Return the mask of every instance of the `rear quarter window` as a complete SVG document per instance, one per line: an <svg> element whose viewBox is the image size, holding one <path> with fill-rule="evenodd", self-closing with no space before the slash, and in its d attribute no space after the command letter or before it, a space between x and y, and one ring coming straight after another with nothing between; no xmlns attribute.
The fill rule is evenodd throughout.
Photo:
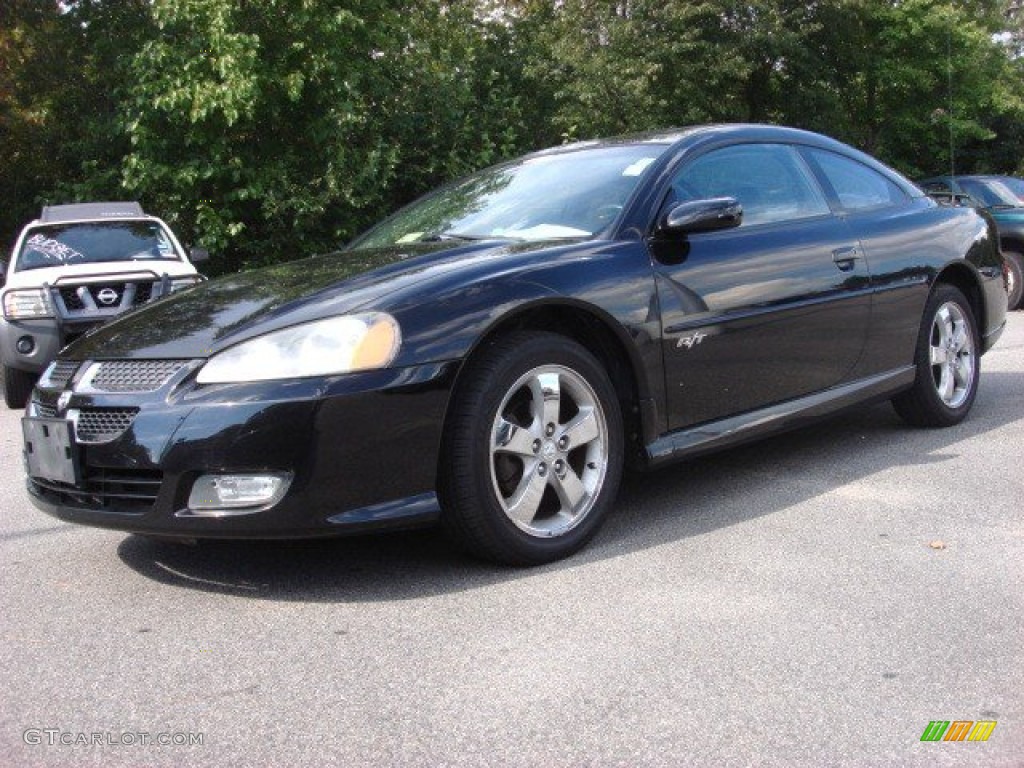
<svg viewBox="0 0 1024 768"><path fill-rule="evenodd" d="M832 152L821 150L809 150L808 154L834 192L842 209L849 211L867 210L876 208L899 205L907 200L907 196L900 187L875 170L855 160Z"/></svg>

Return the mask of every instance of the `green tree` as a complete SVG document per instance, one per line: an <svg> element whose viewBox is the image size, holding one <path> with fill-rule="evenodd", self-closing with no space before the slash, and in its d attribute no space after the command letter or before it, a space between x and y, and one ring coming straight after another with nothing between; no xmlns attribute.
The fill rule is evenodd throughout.
<svg viewBox="0 0 1024 768"><path fill-rule="evenodd" d="M476 17L474 4L369 0L324 3L284 0L242 5L230 0L160 0L153 7L159 35L145 45L133 63L139 80L123 111L132 147L124 166L124 186L176 213L175 223L227 257L229 267L273 262L336 246L386 211L431 185L518 151L525 117L520 110L515 81L507 76L501 57L508 29Z"/></svg>
<svg viewBox="0 0 1024 768"><path fill-rule="evenodd" d="M539 80L558 84L552 88L554 124L567 136L588 136L710 121L760 121L790 124L828 133L876 154L912 175L948 168L951 148L972 149L967 158L980 168L990 156L1008 154L1000 138L1009 138L1020 156L1020 136L1013 128L1022 116L1022 77L1009 45L998 36L1016 23L1017 16L1006 0L717 0L670 4L648 0L566 0L556 3L511 0L507 5L521 18L543 20L534 58L526 64Z"/></svg>
<svg viewBox="0 0 1024 768"><path fill-rule="evenodd" d="M152 33L149 3L144 0L78 0L70 3L53 0L9 0L0 14L0 164L4 182L0 197L0 238L9 245L25 221L39 214L39 205L77 199L110 198L123 193L120 183L120 164L128 146L127 136L120 129L119 106L134 79L131 69L132 55Z"/></svg>
<svg viewBox="0 0 1024 768"><path fill-rule="evenodd" d="M911 175L937 172L950 168L950 143L994 140L992 127L1000 115L1020 112L1020 78L1014 74L1003 49L993 38L999 22L995 4L986 2L958 3L912 0L891 3L878 0L861 0L823 6L821 27L812 44L822 53L815 70L818 79L817 102L810 125L844 139L896 165Z"/></svg>

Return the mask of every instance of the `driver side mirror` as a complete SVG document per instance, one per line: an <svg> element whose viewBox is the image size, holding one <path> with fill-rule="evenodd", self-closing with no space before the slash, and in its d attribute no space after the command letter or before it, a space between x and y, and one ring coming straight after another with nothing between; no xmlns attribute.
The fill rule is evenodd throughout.
<svg viewBox="0 0 1024 768"><path fill-rule="evenodd" d="M742 205L733 197L721 197L681 203L670 209L659 224L659 231L665 233L684 234L714 231L738 227L742 222L743 212Z"/></svg>
<svg viewBox="0 0 1024 768"><path fill-rule="evenodd" d="M192 263L201 263L210 259L210 255L208 250L200 246L194 246L189 249L189 258Z"/></svg>

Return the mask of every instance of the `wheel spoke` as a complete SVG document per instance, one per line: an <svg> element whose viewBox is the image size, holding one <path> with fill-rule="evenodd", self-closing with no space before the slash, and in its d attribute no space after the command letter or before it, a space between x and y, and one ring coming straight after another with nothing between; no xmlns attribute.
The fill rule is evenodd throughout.
<svg viewBox="0 0 1024 768"><path fill-rule="evenodd" d="M963 323L958 323L953 334L953 349L957 352L963 351L969 345L969 338L966 327Z"/></svg>
<svg viewBox="0 0 1024 768"><path fill-rule="evenodd" d="M586 496L586 491L580 479L571 466L566 465L564 473L561 477L554 475L552 482L553 486L563 506L563 511L571 515L575 513L580 503Z"/></svg>
<svg viewBox="0 0 1024 768"><path fill-rule="evenodd" d="M973 367L971 359L967 356L962 356L957 359L954 367L956 384L962 387L968 387L971 378Z"/></svg>
<svg viewBox="0 0 1024 768"><path fill-rule="evenodd" d="M583 408L566 426L562 435L568 438L570 449L584 445L600 437L600 426L592 408Z"/></svg>
<svg viewBox="0 0 1024 768"><path fill-rule="evenodd" d="M943 306L936 315L936 326L939 332L940 337L939 341L942 346L946 346L953 335L953 320L948 306Z"/></svg>
<svg viewBox="0 0 1024 768"><path fill-rule="evenodd" d="M930 346L930 361L932 366L945 364L948 360L948 354L946 348L943 346Z"/></svg>
<svg viewBox="0 0 1024 768"><path fill-rule="evenodd" d="M511 497L505 501L505 509L509 517L523 525L529 525L536 516L550 475L542 476L534 466L526 473Z"/></svg>
<svg viewBox="0 0 1024 768"><path fill-rule="evenodd" d="M535 425L539 425L539 429L543 430L547 424L558 424L561 405L561 390L559 377L558 373L540 373L530 383L530 389L532 396L531 412L534 418Z"/></svg>
<svg viewBox="0 0 1024 768"><path fill-rule="evenodd" d="M948 366L943 366L941 370L941 376L938 388L939 395L944 402L948 404L952 402L955 390L955 378Z"/></svg>
<svg viewBox="0 0 1024 768"><path fill-rule="evenodd" d="M508 453L524 457L533 457L535 452L533 448L535 436L530 430L519 426L501 417L495 430L494 441L494 451Z"/></svg>

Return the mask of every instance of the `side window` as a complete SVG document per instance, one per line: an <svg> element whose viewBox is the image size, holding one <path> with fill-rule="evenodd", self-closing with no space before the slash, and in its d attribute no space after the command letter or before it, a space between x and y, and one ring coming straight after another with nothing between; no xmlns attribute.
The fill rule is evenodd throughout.
<svg viewBox="0 0 1024 768"><path fill-rule="evenodd" d="M710 152L683 167L672 184L675 202L727 196L737 199L743 207L743 227L811 217L830 213L830 208L813 178L796 151L791 146L772 144L750 144L733 146Z"/></svg>
<svg viewBox="0 0 1024 768"><path fill-rule="evenodd" d="M947 182L939 180L941 181L933 181L925 182L920 185L925 192L929 194L951 195L952 191L950 186Z"/></svg>
<svg viewBox="0 0 1024 768"><path fill-rule="evenodd" d="M857 161L831 152L820 150L809 150L811 157L833 188L843 209L850 211L861 210L896 205L905 201L907 197L902 189L881 174Z"/></svg>

